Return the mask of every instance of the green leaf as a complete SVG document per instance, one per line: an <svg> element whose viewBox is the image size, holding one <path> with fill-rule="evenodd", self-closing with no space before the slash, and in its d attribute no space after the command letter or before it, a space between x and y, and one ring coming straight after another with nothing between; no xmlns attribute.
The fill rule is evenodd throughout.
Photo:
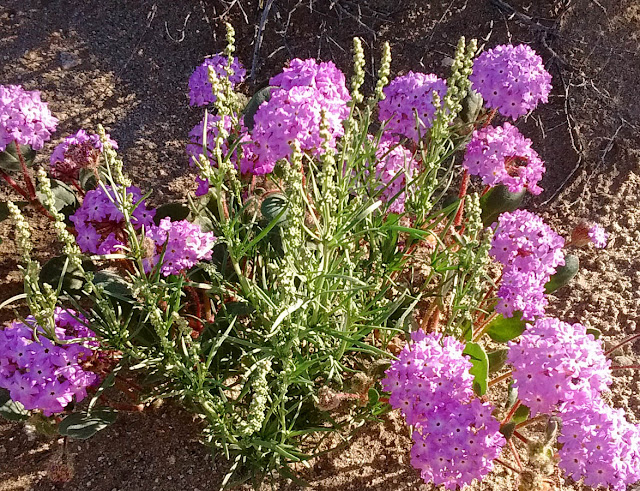
<svg viewBox="0 0 640 491"><path fill-rule="evenodd" d="M189 207L186 203L176 202L167 203L156 208L156 212L154 217L154 221L157 226L161 219L168 217L173 221L178 221L187 219L191 211Z"/></svg>
<svg viewBox="0 0 640 491"><path fill-rule="evenodd" d="M501 213L514 211L520 206L526 193L526 189L516 193L509 192L508 188L503 185L499 185L490 189L480 200L480 204L482 209L482 221L484 226L488 226L495 222Z"/></svg>
<svg viewBox="0 0 640 491"><path fill-rule="evenodd" d="M285 221L287 216L287 210L288 202L285 196L279 193L273 193L264 199L261 205L261 212L263 216L269 223L278 218L277 224Z"/></svg>
<svg viewBox="0 0 640 491"><path fill-rule="evenodd" d="M84 277L78 268L67 262L67 256L56 256L45 263L42 268L39 275L39 279L41 283L47 283L55 289L57 289L64 270L64 277L62 283L62 292L75 293L81 290L84 284ZM91 271L95 270L93 263L86 259L83 263L84 271Z"/></svg>
<svg viewBox="0 0 640 491"><path fill-rule="evenodd" d="M370 388L368 392L368 396L369 402L372 406L373 405L377 404L380 398L380 396L378 392L375 388Z"/></svg>
<svg viewBox="0 0 640 491"><path fill-rule="evenodd" d="M89 415L86 411L73 413L64 418L60 423L58 429L61 435L72 437L78 439L87 439L116 421L117 415L116 411L108 409L93 410Z"/></svg>
<svg viewBox="0 0 640 491"><path fill-rule="evenodd" d="M87 191L95 189L97 182L95 172L91 169L86 168L82 168L79 172L79 182L80 186L83 190Z"/></svg>
<svg viewBox="0 0 640 491"><path fill-rule="evenodd" d="M23 405L19 402L11 400L9 391L5 389L0 388L0 416L11 421L20 421L28 419L30 414L29 411L25 410Z"/></svg>
<svg viewBox="0 0 640 491"><path fill-rule="evenodd" d="M257 111L261 104L270 100L272 91L278 87L268 86L257 91L248 102L244 110L244 124L250 132L252 131L254 126L254 118Z"/></svg>
<svg viewBox="0 0 640 491"><path fill-rule="evenodd" d="M485 394L488 388L489 360L485 351L481 345L473 342L468 342L465 347L463 354L469 355L472 366L470 372L474 377L474 390L479 397Z"/></svg>
<svg viewBox="0 0 640 491"><path fill-rule="evenodd" d="M489 373L494 373L502 368L506 362L509 349L499 349L489 352L487 355L489 362Z"/></svg>
<svg viewBox="0 0 640 491"><path fill-rule="evenodd" d="M55 179L51 179L51 186L54 198L54 205L57 211L61 212L67 216L73 212L79 205L77 197L73 189L65 183ZM39 189L36 193L38 199L42 204L44 201L44 196Z"/></svg>
<svg viewBox="0 0 640 491"><path fill-rule="evenodd" d="M0 169L10 172L15 171L19 171L21 167L15 143L11 142L6 148L4 152L0 152ZM30 147L32 146L20 145L20 150L25 161L26 166L29 167L33 165L37 152Z"/></svg>
<svg viewBox="0 0 640 491"><path fill-rule="evenodd" d="M94 280L94 284L102 286L106 294L121 300L132 301L133 299L130 288L130 284L123 278L117 274L110 271L103 270L95 273Z"/></svg>
<svg viewBox="0 0 640 491"><path fill-rule="evenodd" d="M470 90L467 95L462 102L462 110L460 113L460 117L464 123L470 123L475 122L479 113L482 108L484 102L482 97L479 93L474 90Z"/></svg>
<svg viewBox="0 0 640 491"><path fill-rule="evenodd" d="M549 294L568 284L572 278L576 275L579 269L579 258L572 254L565 254L565 264L557 268L556 272L545 285L545 293Z"/></svg>
<svg viewBox="0 0 640 491"><path fill-rule="evenodd" d="M521 319L522 314L519 312L515 312L512 318L506 318L500 315L494 320L490 324L487 332L491 339L497 342L507 342L517 337L523 333L526 328L526 322Z"/></svg>
<svg viewBox="0 0 640 491"><path fill-rule="evenodd" d="M529 416L530 412L530 409L526 406L521 404L516 410L513 416L512 417L511 422L518 424L523 422L527 420Z"/></svg>
<svg viewBox="0 0 640 491"><path fill-rule="evenodd" d="M602 335L602 331L596 328L591 327L586 329L586 333L588 334L592 334L596 340L600 338Z"/></svg>
<svg viewBox="0 0 640 491"><path fill-rule="evenodd" d="M499 432L505 437L506 440L508 440L512 437L516 427L516 423L512 422L510 422L500 426Z"/></svg>

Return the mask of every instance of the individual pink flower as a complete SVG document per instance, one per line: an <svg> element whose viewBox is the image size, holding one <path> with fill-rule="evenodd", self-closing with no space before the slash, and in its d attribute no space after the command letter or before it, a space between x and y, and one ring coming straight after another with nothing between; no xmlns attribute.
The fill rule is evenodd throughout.
<svg viewBox="0 0 640 491"><path fill-rule="evenodd" d="M484 185L493 186L501 184L506 186L510 192L518 192L525 188L535 195L541 194L542 188L537 185L545 171L544 163L531 147L532 141L524 137L517 128L509 123L504 123L504 125L496 127L490 126L474 131L472 138L467 146L463 162L463 167L468 170L470 174L480 176Z"/></svg>

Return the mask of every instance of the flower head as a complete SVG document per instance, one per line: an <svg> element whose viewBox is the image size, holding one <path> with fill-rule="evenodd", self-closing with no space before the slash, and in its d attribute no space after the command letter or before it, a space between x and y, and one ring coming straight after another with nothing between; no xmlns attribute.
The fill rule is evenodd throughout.
<svg viewBox="0 0 640 491"><path fill-rule="evenodd" d="M83 252L89 252L95 254L107 254L121 251L120 247L126 244L126 238L124 216L113 201L115 197L112 187L106 186L107 192L101 187L87 192L82 204L70 218L76 227L78 245ZM127 196L133 204L139 203L132 214L132 223L137 230L143 226L151 226L155 211L147 208L139 188L135 187L127 187Z"/></svg>
<svg viewBox="0 0 640 491"><path fill-rule="evenodd" d="M256 112L254 120L255 124L252 134L255 143L256 167L268 173L272 170L278 160L291 156L291 143L295 140L299 141L301 149L316 154L321 153L322 140L320 129L324 113L325 122L330 136L329 147L335 148L335 140L344 134L342 123L349 115L348 98L343 74L336 75L337 69L328 71L331 76L325 74L321 77L322 70L311 71L316 76L304 75L307 71L287 72L272 79L272 83L279 82L284 84L282 88L274 90L269 101L263 103Z"/></svg>
<svg viewBox="0 0 640 491"><path fill-rule="evenodd" d="M535 108L539 102L547 103L549 93L551 89L551 76L544 67L541 57L527 45L500 45L483 53L474 61L472 74L470 78L474 89L480 93L485 100L488 107L497 109L501 114L514 120Z"/></svg>
<svg viewBox="0 0 640 491"><path fill-rule="evenodd" d="M490 254L495 260L503 265L503 273L501 285L498 293L499 301L495 310L510 318L516 310L522 311L524 319L531 320L543 314L548 302L544 293L544 286L555 271L556 267L564 264L564 256L562 249L565 240L556 233L538 216L526 210L518 210L501 214L492 240Z"/></svg>
<svg viewBox="0 0 640 491"><path fill-rule="evenodd" d="M223 125L225 131L230 134L229 139L225 139L222 143L221 150L224 157L229 153L229 141L234 140L239 142L230 158L235 168L240 170L240 174L263 174L262 169L256 161L256 155L254 154L250 136L242 123L239 128L234 127L229 116L224 116ZM218 123L221 116L213 115L207 115L206 145L203 145L204 119L189 132L189 142L186 147L186 152L189 157L189 163L192 167L195 161L199 160L201 155L205 155L213 167L217 167L218 163L215 153L215 141L219 133ZM199 179L199 186L196 196L200 196L207 193L208 188L208 182L205 186L205 180Z"/></svg>
<svg viewBox="0 0 640 491"><path fill-rule="evenodd" d="M518 192L526 188L534 195L540 194L543 190L537 184L540 180L545 170L544 164L537 154L531 147L532 142L521 134L516 127L506 122L503 126L495 127L490 126L473 132L473 136L466 149L463 165L471 174L482 177L483 184L490 186L501 184L505 185L511 192Z"/></svg>
<svg viewBox="0 0 640 491"><path fill-rule="evenodd" d="M226 76L226 69L228 61L227 57L220 54L217 54L209 58L206 58L204 62L194 70L189 80L189 93L191 106L204 106L216 101L216 97L213 93L212 86L209 80L209 67L213 68L216 74L220 77ZM231 67L234 73L229 79L232 84L239 84L245 79L246 71L237 58L234 58Z"/></svg>
<svg viewBox="0 0 640 491"><path fill-rule="evenodd" d="M28 410L40 410L47 416L60 412L74 399L78 402L86 397L86 389L96 383L98 379L96 374L86 370L82 363L94 353L91 348L97 346L97 342L67 343L58 345L48 338L32 316L25 318L26 324L16 321L0 331L0 387L9 390L11 399L20 403ZM55 334L60 340L70 340L76 338L92 338L96 335L87 326L86 320L79 314L71 310L64 310L58 307L54 312ZM38 332L37 342L34 336L34 330Z"/></svg>
<svg viewBox="0 0 640 491"><path fill-rule="evenodd" d="M79 177L80 168L95 169L98 165L98 161L103 149L103 143L98 134L89 134L85 130L81 129L74 134L68 136L59 144L55 147L50 158L50 168L51 176L55 178L66 182L77 181ZM107 133L106 137L112 148L117 149L117 144Z"/></svg>
<svg viewBox="0 0 640 491"><path fill-rule="evenodd" d="M605 356L600 341L595 340L592 334L587 334L585 327L578 323L572 325L554 318L539 318L533 326L527 329L518 342L509 342L508 360L513 367L514 387L518 388L518 396L523 403L530 408L532 416L553 411L558 404L575 400L589 400L599 398L600 393L611 383L610 362Z"/></svg>
<svg viewBox="0 0 640 491"><path fill-rule="evenodd" d="M162 260L160 270L164 276L176 274L189 269L202 260L210 259L216 238L212 232L203 232L199 225L191 223L186 220L172 221L168 218L163 218L158 226L152 225L146 233L146 237L154 241L156 250L152 257L144 263L148 271Z"/></svg>
<svg viewBox="0 0 640 491"><path fill-rule="evenodd" d="M559 466L564 472L576 480L583 478L586 485L593 488L610 487L617 491L625 491L628 485L634 484L640 480L640 426L629 423L625 418L623 410L612 408L598 398L585 404L567 406L561 410L562 429L557 441L563 445L559 452L560 459Z"/></svg>
<svg viewBox="0 0 640 491"><path fill-rule="evenodd" d="M425 334L422 330L412 334L413 343L406 345L387 371L382 383L384 388L391 393L389 403L396 409L400 409L408 424L414 425L425 422L425 417L435 408L452 400L467 402L473 395L472 384L473 378L469 372L472 364L463 353L464 345L452 337L443 337L439 334Z"/></svg>
<svg viewBox="0 0 640 491"><path fill-rule="evenodd" d="M459 489L476 479L480 480L493 469L493 462L500 454L506 442L499 430L500 424L492 415L493 408L490 403L483 403L478 399L473 399L466 404L453 400L430 415L426 424L419 426L413 434L414 444L411 451L411 464L420 471L422 479L428 483L432 482L437 486L442 484L447 489Z"/></svg>
<svg viewBox="0 0 640 491"><path fill-rule="evenodd" d="M405 202L406 198L404 190L408 181L411 181L418 171L419 165L413 157L410 151L403 147L397 140L389 138L383 138L379 143L376 152L376 180L382 183L377 188L378 191L382 191L381 196L382 200L390 203L388 210L393 213L402 213L405 209Z"/></svg>
<svg viewBox="0 0 640 491"><path fill-rule="evenodd" d="M5 150L10 143L15 142L21 145L29 145L36 150L42 149L45 142L49 140L56 127L58 122L57 118L53 117L46 103L42 102L39 91L26 91L19 85L0 85L0 152Z"/></svg>
<svg viewBox="0 0 640 491"><path fill-rule="evenodd" d="M416 141L425 135L427 130L431 127L436 110L433 101L433 94L437 93L441 101L447 93L447 83L433 74L429 74L409 72L405 75L397 77L383 90L385 98L379 102L379 120L387 122L386 130L392 133L397 133Z"/></svg>

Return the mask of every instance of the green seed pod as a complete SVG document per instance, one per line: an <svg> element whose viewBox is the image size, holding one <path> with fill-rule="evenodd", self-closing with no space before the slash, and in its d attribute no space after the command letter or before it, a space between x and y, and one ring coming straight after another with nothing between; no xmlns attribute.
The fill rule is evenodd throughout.
<svg viewBox="0 0 640 491"><path fill-rule="evenodd" d="M566 285L577 273L579 269L579 261L578 257L572 254L565 254L565 265L558 267L555 273L545 285L545 292L548 294L553 292Z"/></svg>
<svg viewBox="0 0 640 491"><path fill-rule="evenodd" d="M500 185L489 190L485 195L481 197L480 203L482 210L482 221L484 226L488 226L495 222L501 213L514 211L519 207L523 200L526 190L514 193L510 192L506 186Z"/></svg>

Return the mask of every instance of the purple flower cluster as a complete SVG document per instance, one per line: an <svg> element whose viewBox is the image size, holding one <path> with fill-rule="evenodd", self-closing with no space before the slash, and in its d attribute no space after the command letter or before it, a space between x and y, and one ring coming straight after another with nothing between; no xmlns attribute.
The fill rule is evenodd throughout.
<svg viewBox="0 0 640 491"><path fill-rule="evenodd" d="M49 140L51 135L55 130L58 122L57 118L53 117L46 103L42 102L39 91L26 91L19 85L0 85L0 151L4 151L9 144L16 142L21 145L29 145L36 150L42 149L45 142Z"/></svg>
<svg viewBox="0 0 640 491"><path fill-rule="evenodd" d="M560 413L563 427L557 441L563 445L559 452L560 459L559 467L576 481L584 477L584 483L592 488L609 487L617 491L625 491L627 486L640 481L640 426L629 423L625 418L623 410L610 407L599 398L584 404L570 406Z"/></svg>
<svg viewBox="0 0 640 491"><path fill-rule="evenodd" d="M411 181L419 169L419 165L409 150L400 145L396 139L384 139L379 142L376 152L376 180L382 183L376 189L381 192L381 199L386 202L390 203L388 210L393 213L403 213L405 209L405 202L406 198L404 189L408 181Z"/></svg>
<svg viewBox="0 0 640 491"><path fill-rule="evenodd" d="M94 354L91 347L97 347L97 342L72 343L57 345L45 336L41 327L37 326L34 318L30 315L26 320L27 324L14 322L0 331L0 387L7 389L12 400L20 403L28 410L40 410L47 416L60 412L75 398L79 402L87 396L86 389L98 381L97 374L84 370L82 363ZM56 336L61 340L70 340L76 338L91 338L96 336L86 325L85 319L74 311L56 308L54 312L55 330ZM34 328L39 334L36 342L34 335Z"/></svg>
<svg viewBox="0 0 640 491"><path fill-rule="evenodd" d="M481 479L493 468L493 462L506 442L499 432L499 422L492 417L492 406L473 397L471 368L472 364L463 354L464 345L454 338L419 331L412 334L413 345L406 346L388 370L382 383L384 388L391 393L389 403L396 409L400 409L408 424L416 426L416 430L413 434L412 465L421 471L421 475L425 482L433 482L437 485L444 484L449 490L469 483L474 479Z"/></svg>
<svg viewBox="0 0 640 491"><path fill-rule="evenodd" d="M492 407L490 403L483 403L477 398L465 404L455 401L441 407L432 413L424 425L419 426L413 434L414 444L411 451L411 464L420 471L422 479L426 482L432 482L437 486L442 484L447 489L459 489L476 479L480 480L493 469L493 461L500 455L502 448L507 442L499 431L500 424L492 415Z"/></svg>
<svg viewBox="0 0 640 491"><path fill-rule="evenodd" d="M492 240L491 255L495 260L503 265L502 280L498 293L499 301L495 310L507 317L512 317L515 311L521 311L523 320L531 320L544 314L548 302L544 290L544 286L555 271L556 267L564 264L564 255L562 249L565 240L556 233L538 216L526 210L517 210L513 212L501 214Z"/></svg>
<svg viewBox="0 0 640 491"><path fill-rule="evenodd" d="M148 271L162 260L160 271L165 276L176 274L189 269L202 260L210 259L216 238L212 232L203 232L200 226L184 220L172 222L169 218L163 218L158 226L152 225L146 233L146 237L152 239L156 248L155 254L145 263L145 267Z"/></svg>
<svg viewBox="0 0 640 491"><path fill-rule="evenodd" d="M488 107L497 109L502 115L515 119L534 109L539 102L547 102L551 87L551 75L546 71L541 57L527 45L500 45L478 56L473 65L473 72L470 78L474 89L480 93L485 100Z"/></svg>
<svg viewBox="0 0 640 491"><path fill-rule="evenodd" d="M549 413L561 403L576 401L586 402L599 398L601 391L611 384L610 361L606 358L600 341L595 340L592 334L587 334L585 327L578 323L572 325L554 318L541 318L536 320L535 324L527 329L518 342L509 342L508 359L513 368L514 387L518 388L518 396L523 403L530 408L531 416L543 413Z"/></svg>
<svg viewBox="0 0 640 491"><path fill-rule="evenodd" d="M254 174L259 175L271 172L272 166L263 166L257 159L251 139L243 124L238 129L234 128L230 118L226 115L223 121L224 129L231 135L231 139L239 140L238 146L234 150L230 158L235 168L239 170L241 174ZM206 145L203 145L204 119L189 132L189 143L186 147L186 152L189 157L190 166L195 166L195 161L199 160L201 155L205 155L212 166L217 167L218 163L214 153L215 141L219 131L217 124L221 120L219 116L208 115L207 120ZM199 187L196 196L200 196L206 194L208 190L208 181L198 178ZM229 140L224 140L221 147L224 156L229 152Z"/></svg>
<svg viewBox="0 0 640 491"><path fill-rule="evenodd" d="M216 101L216 97L213 93L211 84L209 80L209 67L213 67L216 74L220 77L226 76L226 69L228 61L227 57L220 54L217 54L207 59L199 66L195 70L190 77L189 84L190 106L204 106ZM235 85L243 82L246 74L246 70L242 66L238 59L234 57L231 67L234 71L233 75L229 78L230 82Z"/></svg>
<svg viewBox="0 0 640 491"><path fill-rule="evenodd" d="M605 248L607 244L608 240L608 234L603 227L598 224L593 224L588 231L588 235L592 242L596 248Z"/></svg>
<svg viewBox="0 0 640 491"><path fill-rule="evenodd" d="M80 169L86 168L91 169L97 168L99 158L103 150L103 143L98 134L89 134L85 130L81 129L73 135L68 136L59 144L55 147L50 158L50 170L52 177L67 182L78 181ZM118 144L107 135L106 136L110 144L114 149L118 148Z"/></svg>
<svg viewBox="0 0 640 491"><path fill-rule="evenodd" d="M76 239L81 251L96 254L105 254L121 252L120 248L127 243L125 229L124 216L113 201L114 197L112 187L106 186L107 193L101 186L87 193L80 208L69 218L75 225L77 235ZM127 195L131 200L131 204L138 204L132 215L132 222L135 228L148 227L152 224L155 210L147 208L139 188L130 186L127 190Z"/></svg>
<svg viewBox="0 0 640 491"><path fill-rule="evenodd" d="M539 194L543 191L537 184L541 179L545 169L544 164L535 151L531 148L532 142L521 134L517 128L509 123L505 123L503 126L495 127L491 126L475 131L466 149L463 165L470 173L481 177L483 184L490 186L501 184L505 185L511 192L518 192L525 188L535 195Z"/></svg>
<svg viewBox="0 0 640 491"><path fill-rule="evenodd" d="M302 150L319 154L322 141L320 133L323 112L331 137L330 146L335 146L335 140L345 133L341 122L348 117L349 111L347 103L350 99L345 83L345 76L332 62L318 63L314 60L304 60L294 59L284 71L271 79L270 84L279 88L274 90L269 101L263 103L256 112L254 119L255 125L252 134L255 144L256 166L266 173L271 171L278 160L286 158L291 154L291 142L298 140Z"/></svg>
<svg viewBox="0 0 640 491"><path fill-rule="evenodd" d="M418 142L420 136L424 137L427 130L431 127L436 110L433 101L433 93L437 93L442 102L447 91L446 81L439 79L435 74L429 74L409 72L405 75L395 78L383 91L386 97L379 102L379 119L383 122L387 121L386 130L392 133L397 133Z"/></svg>

